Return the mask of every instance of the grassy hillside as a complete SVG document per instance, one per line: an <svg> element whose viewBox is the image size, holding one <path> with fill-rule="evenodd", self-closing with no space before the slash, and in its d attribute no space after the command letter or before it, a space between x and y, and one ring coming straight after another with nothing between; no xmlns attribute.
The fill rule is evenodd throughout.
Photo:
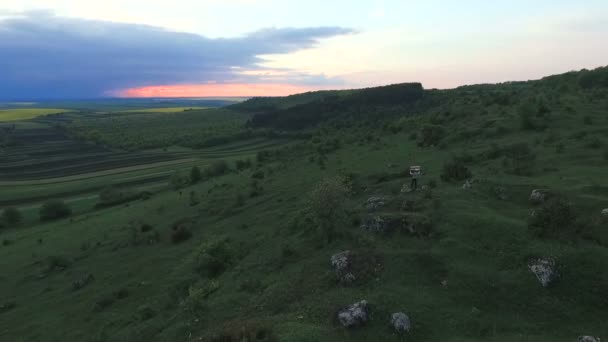
<svg viewBox="0 0 608 342"><path fill-rule="evenodd" d="M281 134L285 129L311 138L259 150L250 166L239 158L230 159L230 149L215 148L219 160L224 150L227 163L213 162L202 166L202 180L194 184L173 184L174 188L154 193L150 197L95 210L80 210L73 217L35 224L6 224L0 232L0 258L3 262L0 286L0 339L14 341L397 341L575 341L579 335L608 336L608 220L600 212L608 206L608 84L603 82L606 68L556 76L537 81L463 87L451 90L417 90L414 84L344 93L287 106L275 105L242 114L254 115L248 129ZM368 301L370 320L356 330L343 327L336 318L337 310L361 300ZM543 288L528 265L540 258L553 260L560 279ZM349 284L331 267L331 255L348 250L354 255L350 268L356 279ZM396 312L406 312L412 320L412 332L401 336L390 327L390 316ZM409 191L408 166L421 165L424 171L417 191ZM532 204L529 198L533 189L543 189L547 200ZM143 115L132 127L148 127ZM166 122L166 131L184 126Z"/></svg>

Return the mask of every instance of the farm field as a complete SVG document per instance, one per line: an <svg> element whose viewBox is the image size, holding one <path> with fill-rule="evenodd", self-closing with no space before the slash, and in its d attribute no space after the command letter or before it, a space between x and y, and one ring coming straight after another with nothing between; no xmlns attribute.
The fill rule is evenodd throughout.
<svg viewBox="0 0 608 342"><path fill-rule="evenodd" d="M608 87L584 82L590 70L533 81L463 87L449 90L424 90L420 84L404 84L353 91L308 93L287 98L259 98L226 108L177 113L132 113L114 117L87 112L0 125L3 141L0 168L0 207L15 206L23 220L0 227L0 261L0 341L267 341L444 341L448 342L507 341L570 342L582 335L608 337L608 218L601 212L608 207ZM337 313L363 300L370 318L355 329L345 327ZM73 213L45 221L41 215L49 199L61 200ZM395 312L405 312L411 320L411 331L401 334L389 326ZM420 165L423 170L415 189L408 172L411 165ZM534 272L539 264L549 267L552 276L546 278ZM595 70L592 79L604 80L608 69Z"/></svg>
<svg viewBox="0 0 608 342"><path fill-rule="evenodd" d="M118 112L129 113L174 113L187 111L194 110L209 109L206 107L202 107L198 106L200 107L177 107L151 108L133 109L120 111Z"/></svg>
<svg viewBox="0 0 608 342"><path fill-rule="evenodd" d="M0 107L0 122L14 121L31 119L42 116L53 114L61 113L70 111L69 109L51 108L14 108L4 109Z"/></svg>

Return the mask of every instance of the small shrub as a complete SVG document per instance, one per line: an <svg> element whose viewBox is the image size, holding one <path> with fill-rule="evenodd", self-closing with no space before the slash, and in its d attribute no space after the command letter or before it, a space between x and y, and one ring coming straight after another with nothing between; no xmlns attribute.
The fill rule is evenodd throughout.
<svg viewBox="0 0 608 342"><path fill-rule="evenodd" d="M542 205L540 208L536 209L530 217L528 224L528 228L535 236L543 238L550 237L564 237L564 235L574 232L576 228L575 225L576 216L570 203L559 197L553 197Z"/></svg>
<svg viewBox="0 0 608 342"><path fill-rule="evenodd" d="M137 308L137 310L139 318L143 321L145 321L151 319L155 317L157 313L153 308L148 305L143 305Z"/></svg>
<svg viewBox="0 0 608 342"><path fill-rule="evenodd" d="M195 206L199 204L200 202L200 200L198 196L195 191L191 191L189 194L189 205L191 206Z"/></svg>
<svg viewBox="0 0 608 342"><path fill-rule="evenodd" d="M439 142L446 136L446 131L444 127L439 125L428 125L424 126L421 132L421 138L418 144L421 147L435 146L439 144Z"/></svg>
<svg viewBox="0 0 608 342"><path fill-rule="evenodd" d="M111 306L116 300L113 296L106 295L95 302L93 309L94 312L99 312Z"/></svg>
<svg viewBox="0 0 608 342"><path fill-rule="evenodd" d="M70 259L66 257L62 256L49 256L46 260L46 272L51 272L57 270L61 271L71 266L72 263Z"/></svg>
<svg viewBox="0 0 608 342"><path fill-rule="evenodd" d="M431 189L435 189L437 186L437 180L433 178L428 181L428 185Z"/></svg>
<svg viewBox="0 0 608 342"><path fill-rule="evenodd" d="M153 228L153 226L149 224L145 223L142 223L140 226L140 231L143 233L151 231Z"/></svg>
<svg viewBox="0 0 608 342"><path fill-rule="evenodd" d="M229 240L227 239L223 239L221 240L211 241L200 246L196 258L196 270L201 276L208 277L216 277L223 273L231 265L235 258L235 253Z"/></svg>
<svg viewBox="0 0 608 342"><path fill-rule="evenodd" d="M259 279L246 279L239 284L239 290L244 292L251 293L256 293L260 291L263 287L263 285Z"/></svg>
<svg viewBox="0 0 608 342"><path fill-rule="evenodd" d="M249 159L245 159L247 160L237 160L235 164L235 166L238 171L242 171L246 169L251 168L252 164L251 160Z"/></svg>
<svg viewBox="0 0 608 342"><path fill-rule="evenodd" d="M472 177L471 171L467 168L463 162L456 159L454 159L445 163L440 176L442 180L447 182L454 181L459 181L468 179Z"/></svg>
<svg viewBox="0 0 608 342"><path fill-rule="evenodd" d="M68 205L62 201L56 200L52 200L47 202L40 208L39 212L40 220L43 221L47 221L64 218L70 216L72 212Z"/></svg>
<svg viewBox="0 0 608 342"><path fill-rule="evenodd" d="M184 226L180 226L178 227L173 229L172 233L171 234L171 239L172 243L177 244L188 240L192 237L192 233L188 227Z"/></svg>
<svg viewBox="0 0 608 342"><path fill-rule="evenodd" d="M195 184L199 182L202 178L202 176L200 168L197 166L193 166L190 171L190 182L191 184Z"/></svg>
<svg viewBox="0 0 608 342"><path fill-rule="evenodd" d="M265 175L263 170L258 170L254 172L251 177L255 179L264 179Z"/></svg>
<svg viewBox="0 0 608 342"><path fill-rule="evenodd" d="M208 179L214 177L218 177L226 174L230 169L228 163L224 160L219 160L214 162L210 165L211 166L206 167L203 172L203 179Z"/></svg>
<svg viewBox="0 0 608 342"><path fill-rule="evenodd" d="M6 224L10 226L13 226L19 224L22 220L22 216L20 211L16 208L12 207L8 207L3 210L2 215L2 221Z"/></svg>
<svg viewBox="0 0 608 342"><path fill-rule="evenodd" d="M591 116L585 116L583 119L583 123L586 125L591 125L593 124L593 120Z"/></svg>
<svg viewBox="0 0 608 342"><path fill-rule="evenodd" d="M238 193L236 197L235 204L236 207L241 207L245 205L245 198L242 193Z"/></svg>
<svg viewBox="0 0 608 342"><path fill-rule="evenodd" d="M118 189L110 186L101 191L99 195L99 203L95 206L99 208L122 204L139 198L141 194L131 191Z"/></svg>
<svg viewBox="0 0 608 342"><path fill-rule="evenodd" d="M190 184L190 178L187 176L179 172L174 172L170 178L169 182L171 187L176 190L180 189Z"/></svg>
<svg viewBox="0 0 608 342"><path fill-rule="evenodd" d="M16 303L11 301L10 302L6 302L1 304L0 307L0 313L3 313L11 310L15 308L16 307Z"/></svg>
<svg viewBox="0 0 608 342"><path fill-rule="evenodd" d="M345 185L343 179L339 177L335 177L324 180L317 184L309 194L306 210L310 214L321 234L324 235L328 242L332 240L334 236L336 228L344 222L346 218L346 213L345 202L349 194L352 190Z"/></svg>
<svg viewBox="0 0 608 342"><path fill-rule="evenodd" d="M589 138L585 143L585 146L586 148L597 149L601 147L602 145L602 141L597 137L591 137L593 138Z"/></svg>

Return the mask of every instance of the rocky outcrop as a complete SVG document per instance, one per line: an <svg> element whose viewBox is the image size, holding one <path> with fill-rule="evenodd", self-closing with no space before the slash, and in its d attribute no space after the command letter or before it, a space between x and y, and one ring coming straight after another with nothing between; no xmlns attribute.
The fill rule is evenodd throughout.
<svg viewBox="0 0 608 342"><path fill-rule="evenodd" d="M472 180L466 180L462 187L463 190L467 190L472 189L473 185L473 184Z"/></svg>
<svg viewBox="0 0 608 342"><path fill-rule="evenodd" d="M548 287L552 284L559 279L559 274L556 268L556 264L554 259L549 258L540 258L530 262L528 266L535 275L543 287Z"/></svg>
<svg viewBox="0 0 608 342"><path fill-rule="evenodd" d="M337 314L337 319L339 323L343 326L347 328L353 328L361 326L365 324L369 319L369 309L368 304L366 300L362 300L349 306L339 310Z"/></svg>
<svg viewBox="0 0 608 342"><path fill-rule="evenodd" d="M369 198L366 202L365 207L368 211L369 212L374 212L381 208L385 206L385 198L381 197L374 196Z"/></svg>
<svg viewBox="0 0 608 342"><path fill-rule="evenodd" d="M398 229L402 226L402 219L397 217L383 216L377 215L369 218L360 226L363 230L374 233L386 233Z"/></svg>
<svg viewBox="0 0 608 342"><path fill-rule="evenodd" d="M76 280L72 283L72 287L74 291L78 290L84 287L90 283L95 279L93 275L89 273L85 276L81 278Z"/></svg>
<svg viewBox="0 0 608 342"><path fill-rule="evenodd" d="M587 336L579 336L578 338L578 342L601 342L601 341L599 337Z"/></svg>
<svg viewBox="0 0 608 342"><path fill-rule="evenodd" d="M539 189L533 189L531 193L529 198L530 202L534 203L535 204L540 204L545 202L548 198L548 192L547 190Z"/></svg>
<svg viewBox="0 0 608 342"><path fill-rule="evenodd" d="M410 332L411 328L411 322L409 316L402 312L396 312L398 313L393 313L391 317L391 326L399 333Z"/></svg>
<svg viewBox="0 0 608 342"><path fill-rule="evenodd" d="M349 250L334 254L330 259L330 262L338 279L340 280L340 282L347 285L352 283L357 279L351 270L352 261L353 257L353 253Z"/></svg>

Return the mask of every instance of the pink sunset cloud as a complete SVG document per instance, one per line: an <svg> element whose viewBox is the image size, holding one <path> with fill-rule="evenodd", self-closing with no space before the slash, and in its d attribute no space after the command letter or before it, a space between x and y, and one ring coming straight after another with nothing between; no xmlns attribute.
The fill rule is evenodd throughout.
<svg viewBox="0 0 608 342"><path fill-rule="evenodd" d="M268 96L285 96L319 89L315 89L317 88L283 84L210 84L168 85L164 85L141 87L131 88L113 92L111 94L121 97L133 98L156 97L226 97L230 96L239 97Z"/></svg>

